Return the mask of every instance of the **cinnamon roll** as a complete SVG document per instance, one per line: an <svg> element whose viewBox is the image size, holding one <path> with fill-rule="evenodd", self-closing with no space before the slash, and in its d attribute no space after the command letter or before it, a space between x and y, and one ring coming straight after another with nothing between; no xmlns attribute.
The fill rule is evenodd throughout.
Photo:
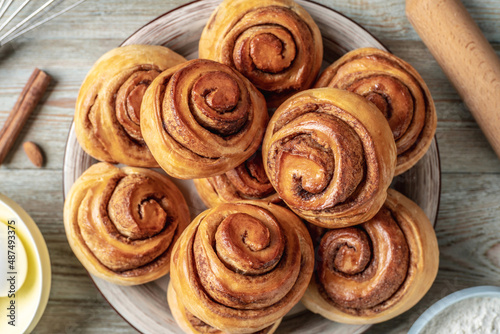
<svg viewBox="0 0 500 334"><path fill-rule="evenodd" d="M321 238L316 259L317 270L302 300L303 304L310 310L331 320L343 323L358 324L376 323L388 320L406 311L416 304L428 291L437 275L439 259L439 251L435 232L425 213L411 200L394 190L389 189L387 199L381 210L369 221L357 226L327 231Z"/></svg>
<svg viewBox="0 0 500 334"><path fill-rule="evenodd" d="M398 156L397 160L396 175L401 174L415 165L417 161L424 156L433 140L437 124L437 117L433 100L428 88L421 76L411 65L399 58L385 51L373 48L362 48L350 52L346 54L331 65L323 72L314 87L330 87L348 90L364 97L375 104L382 112L389 122L396 144Z"/></svg>
<svg viewBox="0 0 500 334"><path fill-rule="evenodd" d="M208 177L224 173L238 166L251 156L259 148L268 119L268 115L265 100L261 93L245 78L241 74L227 66L213 61L196 59L170 69L160 74L153 82L145 93L141 109L142 118L141 127L144 138L156 160L168 174L177 178L186 179Z"/></svg>
<svg viewBox="0 0 500 334"><path fill-rule="evenodd" d="M228 333L219 330L209 325L189 312L175 292L171 283L169 282L167 294L168 303L171 310L172 314L178 325L186 334L223 334ZM251 333L254 334L271 334L275 332L281 322L281 319L273 324L261 330Z"/></svg>
<svg viewBox="0 0 500 334"><path fill-rule="evenodd" d="M218 330L231 333L254 333L269 327L277 322L299 301L305 290L312 275L314 263L314 253L311 240L306 228L299 218L287 209L260 201L248 201L236 203L224 203L202 213L189 225L174 247L171 262L171 281L179 305L183 305L186 310L204 323Z"/></svg>
<svg viewBox="0 0 500 334"><path fill-rule="evenodd" d="M242 164L231 170L223 174L214 177L198 179L194 179L194 184L202 200L206 206L211 207L227 202L235 202L243 200L262 200L276 204L281 201L270 182L265 172L262 160L261 151L259 150Z"/></svg>
<svg viewBox="0 0 500 334"><path fill-rule="evenodd" d="M224 0L213 13L203 31L199 43L199 57L221 62L238 70L263 92L270 107L277 107L288 97L299 91L309 88L313 85L322 64L323 52L322 38L319 29L309 14L300 6L292 0L273 0L263 1L241 0Z"/></svg>
<svg viewBox="0 0 500 334"><path fill-rule="evenodd" d="M328 228L337 228L358 224L368 220L376 214L385 201L387 189L393 178L396 161L396 147L387 121L375 106L360 96L346 91L330 88L321 88L304 91L295 95L284 103L277 109L268 126L263 144L263 160L267 175L280 197L292 210L311 223Z"/></svg>
<svg viewBox="0 0 500 334"><path fill-rule="evenodd" d="M140 167L154 167L158 166L145 143L140 130L140 108L144 92L154 79L163 71L171 67L186 61L183 57L165 47L149 45L131 45L113 49L102 56L95 64L86 77L80 89L76 104L74 121L75 125L75 132L79 143L87 153L98 160Z"/></svg>
<svg viewBox="0 0 500 334"><path fill-rule="evenodd" d="M170 266L170 258L173 245L190 220L189 210L181 192L167 177L152 170L130 167L119 168L105 162L92 165L72 186L64 205L64 224L68 241L74 253L87 270L92 274L113 283L123 285L136 285L154 280L168 273Z"/></svg>

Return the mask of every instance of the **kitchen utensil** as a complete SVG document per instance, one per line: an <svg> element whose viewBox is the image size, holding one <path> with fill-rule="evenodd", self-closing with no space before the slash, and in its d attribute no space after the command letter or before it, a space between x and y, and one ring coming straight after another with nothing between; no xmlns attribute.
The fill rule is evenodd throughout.
<svg viewBox="0 0 500 334"><path fill-rule="evenodd" d="M68 11L85 1L86 0L80 0L58 12L55 13L39 21L36 21L39 15L56 0L50 0L45 3L26 17L16 24L9 30L1 35L1 33L11 22L32 0L26 0L7 18L2 22L2 18L13 2L13 0L2 0L0 3L0 47L12 41L25 33L34 29L43 24Z"/></svg>
<svg viewBox="0 0 500 334"><path fill-rule="evenodd" d="M413 26L457 90L489 141L496 153L500 158L500 59L464 6L459 0L406 0L406 15Z"/></svg>

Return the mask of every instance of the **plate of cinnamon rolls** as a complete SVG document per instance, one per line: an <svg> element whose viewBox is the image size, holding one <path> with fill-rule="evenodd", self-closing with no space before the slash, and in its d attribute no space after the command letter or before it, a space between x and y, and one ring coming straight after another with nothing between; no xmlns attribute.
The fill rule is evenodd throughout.
<svg viewBox="0 0 500 334"><path fill-rule="evenodd" d="M155 19L97 60L82 83L66 147L64 163L64 225L69 245L107 301L140 333L360 333L372 324L389 320L410 309L426 294L438 273L439 251L434 229L440 197L440 165L435 135L437 119L433 100L425 81L409 63L389 52L375 37L341 14L316 3L302 0L201 0L184 5Z"/></svg>

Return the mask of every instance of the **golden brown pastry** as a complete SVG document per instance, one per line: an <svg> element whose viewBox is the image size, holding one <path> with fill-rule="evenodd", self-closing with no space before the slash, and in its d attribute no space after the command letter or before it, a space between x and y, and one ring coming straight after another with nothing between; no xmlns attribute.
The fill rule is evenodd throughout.
<svg viewBox="0 0 500 334"><path fill-rule="evenodd" d="M144 138L156 160L168 174L177 178L186 179L208 177L224 173L241 164L259 148L268 119L268 115L265 101L261 93L245 78L241 74L227 66L213 61L196 59L167 70L156 78L145 93L141 109L142 118L141 127Z"/></svg>
<svg viewBox="0 0 500 334"><path fill-rule="evenodd" d="M236 203L224 203L202 213L189 225L174 247L171 262L171 283L176 293L179 305L184 305L187 311L205 323L221 331L233 333L254 333L271 326L282 318L300 299L306 289L313 272L314 260L314 253L309 233L300 219L287 209L279 206L261 201L247 201Z"/></svg>
<svg viewBox="0 0 500 334"><path fill-rule="evenodd" d="M385 201L387 189L393 178L396 161L396 148L391 131L386 120L376 107L360 96L346 91L330 88L317 88L298 93L284 103L277 109L268 126L263 144L263 160L267 175L280 197L292 210L311 223L328 228L336 228L354 225L368 220L376 214Z"/></svg>
<svg viewBox="0 0 500 334"><path fill-rule="evenodd" d="M129 167L119 168L105 162L92 165L73 185L66 199L64 207L64 223L68 241L74 253L87 270L92 274L113 283L123 285L136 285L148 282L163 276L169 272L171 254L173 245L190 220L189 210L181 192L166 176L148 169Z"/></svg>
<svg viewBox="0 0 500 334"><path fill-rule="evenodd" d="M169 283L167 295L168 303L171 310L172 314L178 325L185 333L190 334L228 334L230 333L221 331L207 324L189 312L175 292L171 283ZM261 330L251 333L254 334L273 334L281 322L281 319L275 323Z"/></svg>
<svg viewBox="0 0 500 334"><path fill-rule="evenodd" d="M358 226L341 229L330 230L323 235L318 250L316 261L317 270L302 300L303 304L310 310L333 321L352 324L365 324L376 323L388 320L406 311L416 304L428 291L437 275L439 259L439 250L434 230L425 213L411 200L394 190L389 189L387 200L377 215L369 221Z"/></svg>
<svg viewBox="0 0 500 334"><path fill-rule="evenodd" d="M201 35L199 46L199 54L200 58L215 60L237 69L265 94L269 107L276 107L288 97L299 91L310 88L313 84L320 70L323 54L322 38L319 29L309 14L300 6L292 0L269 0L263 1L241 0L225 0L217 8L211 16Z"/></svg>
<svg viewBox="0 0 500 334"><path fill-rule="evenodd" d="M168 68L186 61L183 57L165 47L148 45L131 45L113 49L105 54L97 61L88 74L81 87L76 104L74 122L77 139L84 150L98 160L141 167L157 167L158 165L149 151L142 137L140 129L140 108L144 92L155 77Z"/></svg>
<svg viewBox="0 0 500 334"><path fill-rule="evenodd" d="M261 151L259 150L242 164L231 170L223 174L209 178L195 179L193 180L198 193L206 206L211 207L227 202L235 202L243 200L262 200L273 203L279 203L281 200L275 191L268 178L265 172L262 160Z"/></svg>
<svg viewBox="0 0 500 334"><path fill-rule="evenodd" d="M412 167L427 152L436 131L437 119L434 103L428 88L421 76L411 65L388 52L373 48L362 48L350 52L346 54L331 65L323 72L314 87L330 87L348 90L363 96L377 106L388 120L396 143L398 156L397 160L396 175L401 174Z"/></svg>

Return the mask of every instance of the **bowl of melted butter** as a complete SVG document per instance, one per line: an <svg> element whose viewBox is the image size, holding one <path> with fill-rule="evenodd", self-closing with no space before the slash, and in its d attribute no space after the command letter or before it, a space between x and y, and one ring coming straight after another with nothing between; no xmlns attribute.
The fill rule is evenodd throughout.
<svg viewBox="0 0 500 334"><path fill-rule="evenodd" d="M25 210L7 196L0 194L0 333L4 334L17 333L28 333L32 332L44 312L49 296L51 284L51 270L49 254L45 241L38 227Z"/></svg>

